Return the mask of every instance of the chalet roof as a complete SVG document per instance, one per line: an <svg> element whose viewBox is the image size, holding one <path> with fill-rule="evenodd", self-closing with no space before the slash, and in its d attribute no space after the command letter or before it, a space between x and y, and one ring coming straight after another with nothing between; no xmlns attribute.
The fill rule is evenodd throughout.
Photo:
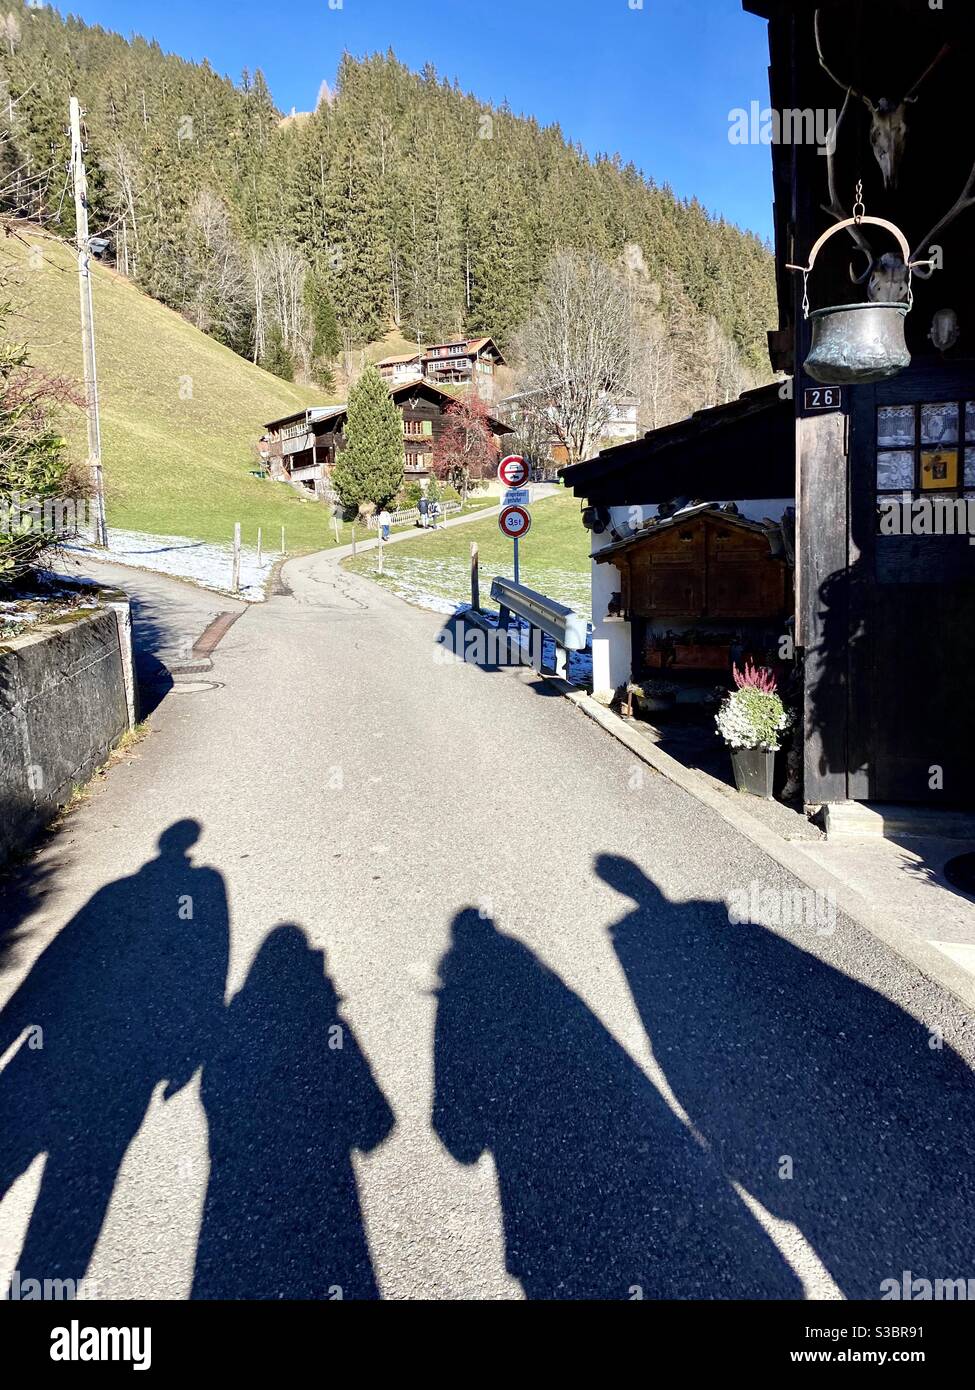
<svg viewBox="0 0 975 1390"><path fill-rule="evenodd" d="M347 415L348 403L338 405L309 408L266 424L264 429L271 430L307 419L310 426L327 422L334 424ZM418 377L391 388L390 394L397 404L405 397L418 391L444 408L459 399L424 377ZM514 433L512 426L489 414L487 418L493 432L500 435Z"/></svg>
<svg viewBox="0 0 975 1390"><path fill-rule="evenodd" d="M643 543L649 538L670 530L687 525L691 521L707 516L722 525L729 525L767 539L773 552L781 549L781 527L774 523L758 522L718 506L713 503L702 503L681 510L668 518L652 518L631 535L595 551L592 558L601 563L610 561L616 556Z"/></svg>
<svg viewBox="0 0 975 1390"><path fill-rule="evenodd" d="M377 367L400 364L408 362L419 361L421 356L421 352L417 351L412 353L392 356L381 359L376 363Z"/></svg>
<svg viewBox="0 0 975 1390"><path fill-rule="evenodd" d="M345 410L345 405L310 407L266 423L264 429L269 430L282 427L305 420L310 424L319 422Z"/></svg>
<svg viewBox="0 0 975 1390"><path fill-rule="evenodd" d="M477 355L490 345L494 350L502 364L506 361L492 336L484 336L477 338L469 339L463 338L432 344L424 348L423 356L427 357L439 348L452 347L464 347L466 351L465 355Z"/></svg>
<svg viewBox="0 0 975 1390"><path fill-rule="evenodd" d="M712 501L794 496L795 486L795 403L782 397L780 383L771 383L726 404L697 412L684 420L646 434L643 438L606 449L593 459L560 469L560 477L575 494L597 505L660 504L682 495Z"/></svg>

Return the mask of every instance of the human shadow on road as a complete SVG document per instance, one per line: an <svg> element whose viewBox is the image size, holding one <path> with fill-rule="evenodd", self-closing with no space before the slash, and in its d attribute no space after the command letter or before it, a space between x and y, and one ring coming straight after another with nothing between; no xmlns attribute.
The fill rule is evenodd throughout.
<svg viewBox="0 0 975 1390"><path fill-rule="evenodd" d="M204 1066L201 1093L210 1129L210 1178L198 1248L193 1297L199 1299L362 1299L378 1297L351 1158L352 1150L371 1152L387 1137L395 1121L352 1031L339 1012L340 999L326 970L323 952L311 948L301 927L289 924L277 927L264 942L244 984L229 1005L219 1046Z"/></svg>
<svg viewBox="0 0 975 1390"><path fill-rule="evenodd" d="M631 860L604 854L595 863L600 877L636 905L610 930L658 1062L677 1098L726 1171L774 1215L798 1226L842 1292L849 1299L880 1299L906 1271L927 1279L968 1277L972 1269L975 1186L972 1179L971 1136L975 1129L975 1088L971 1071L951 1048L887 998L762 925L732 925L724 905L699 901L672 903Z"/></svg>
<svg viewBox="0 0 975 1390"><path fill-rule="evenodd" d="M23 1039L0 1077L0 1197L41 1152L47 1154L42 1180L17 1268L21 1280L82 1280L99 1234L121 1162L144 1117L157 1084L166 1081L166 1099L187 1084L202 1061L223 1007L228 957L229 922L224 880L217 870L194 865L189 853L202 831L198 821L186 820L173 824L159 839L159 854L136 873L101 888L44 951L0 1015L0 1055Z"/></svg>
<svg viewBox="0 0 975 1390"><path fill-rule="evenodd" d="M435 1045L434 1130L456 1161L471 1165L490 1152L497 1170L509 1270L531 1299L592 1299L754 1297L800 1298L802 1286L718 1169L639 1068L580 999L527 948L469 909L454 920L452 945L442 961Z"/></svg>

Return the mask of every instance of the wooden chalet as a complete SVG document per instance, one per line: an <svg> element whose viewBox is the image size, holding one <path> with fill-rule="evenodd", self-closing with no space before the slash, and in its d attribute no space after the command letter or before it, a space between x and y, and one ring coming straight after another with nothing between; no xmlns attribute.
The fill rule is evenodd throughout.
<svg viewBox="0 0 975 1390"><path fill-rule="evenodd" d="M425 377L440 386L475 386L483 399L490 401L496 399L495 376L498 368L507 364L505 358L491 336L472 339L461 339L428 346L414 353L382 359L377 365L382 377L392 384L399 384L416 377Z"/></svg>
<svg viewBox="0 0 975 1390"><path fill-rule="evenodd" d="M344 446L348 406L342 405L313 407L267 424L261 446L271 480L288 483L322 498L329 496L328 478L338 453ZM407 480L424 482L430 475L430 463L435 444L444 429L445 413L457 398L428 381L418 379L391 388L391 395L402 415L404 447L404 474ZM511 432L511 428L501 420L488 416L491 429L499 438Z"/></svg>
<svg viewBox="0 0 975 1390"><path fill-rule="evenodd" d="M804 798L810 806L859 800L969 807L975 797L975 753L970 728L975 692L975 545L967 519L975 515L975 283L970 252L975 234L975 134L967 79L975 56L975 6L890 0L744 0L744 9L768 21L772 107L791 136L772 143L779 322L770 333L770 361L786 380L564 471L565 480L588 504L596 551L627 532L627 508L678 497L696 501L795 497L797 507L795 644L804 709ZM593 565L597 685L618 687L632 658L632 633L614 635L609 605L623 583L612 563ZM803 274L818 239L831 228L839 229L821 248L807 282Z"/></svg>

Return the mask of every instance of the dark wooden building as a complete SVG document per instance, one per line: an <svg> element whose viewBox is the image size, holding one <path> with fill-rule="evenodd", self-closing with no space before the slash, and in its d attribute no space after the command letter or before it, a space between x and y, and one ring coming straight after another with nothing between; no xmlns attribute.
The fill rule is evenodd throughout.
<svg viewBox="0 0 975 1390"><path fill-rule="evenodd" d="M975 124L970 117L975 5L915 3L911 0L744 0L744 9L768 21L773 144L775 251L779 320L769 336L771 364L786 380L565 471L566 481L593 506L607 508L618 525L626 505L682 496L692 500L795 496L797 514L795 639L804 693L804 796L810 806L851 800L969 807L975 799L975 754L970 726L975 697L975 281ZM815 334L870 322L862 312L815 314L858 304L894 304L894 322L840 342L840 379L829 384L806 368ZM911 364L869 381L855 380L864 366L897 349L896 328L904 333ZM818 240L830 228L840 229L823 246L807 282L802 273ZM908 253L890 230L868 220L875 216L903 232ZM621 660L605 664L615 685Z"/></svg>
<svg viewBox="0 0 975 1390"><path fill-rule="evenodd" d="M683 509L672 517L654 518L629 536L605 546L594 555L597 564L614 566L621 580L617 610L633 631L633 676L638 681L657 669L710 671L725 677L734 661L775 659L793 604L793 578L788 541L781 526L752 520L734 510L705 504Z"/></svg>
<svg viewBox="0 0 975 1390"><path fill-rule="evenodd" d="M267 424L261 450L271 479L289 483L320 496L328 495L328 478L338 451L344 447L348 407L343 405L313 407ZM424 481L429 477L433 449L444 428L445 414L457 398L427 381L419 379L391 388L391 396L402 414L404 447L404 474L407 481ZM499 438L511 432L510 426L493 417L488 417L492 430Z"/></svg>
<svg viewBox="0 0 975 1390"><path fill-rule="evenodd" d="M746 9L769 20L772 106L780 111L835 111L833 148L799 140L773 145L776 259L780 321L770 340L774 366L795 373L799 596L797 638L805 663L806 725L805 794L808 803L863 800L969 805L975 797L975 759L970 722L975 693L975 548L966 534L888 534L881 522L887 497L956 503L975 493L975 284L971 251L975 237L975 126L970 117L975 6L950 3L937 7L906 0L850 0L818 5L797 0L744 0ZM902 228L915 261L928 260L912 276L913 305L905 323L912 365L885 381L844 387L827 409L804 367L812 339L803 304L803 277L788 267L805 265L818 236L852 212L860 184L863 209ZM881 227L862 225L829 241L809 281L811 307L896 299L904 292L904 270L895 240Z"/></svg>

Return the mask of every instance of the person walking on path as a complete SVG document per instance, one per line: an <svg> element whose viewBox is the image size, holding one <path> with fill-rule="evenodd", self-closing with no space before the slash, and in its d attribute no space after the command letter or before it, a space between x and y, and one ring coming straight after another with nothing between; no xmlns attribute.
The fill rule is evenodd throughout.
<svg viewBox="0 0 975 1390"><path fill-rule="evenodd" d="M382 538L384 542L389 540L392 521L392 517L385 506L379 514L379 524L381 531Z"/></svg>
<svg viewBox="0 0 975 1390"><path fill-rule="evenodd" d="M420 515L419 519L421 528L427 529L429 522L429 509L430 505L425 495L419 498L418 507Z"/></svg>

